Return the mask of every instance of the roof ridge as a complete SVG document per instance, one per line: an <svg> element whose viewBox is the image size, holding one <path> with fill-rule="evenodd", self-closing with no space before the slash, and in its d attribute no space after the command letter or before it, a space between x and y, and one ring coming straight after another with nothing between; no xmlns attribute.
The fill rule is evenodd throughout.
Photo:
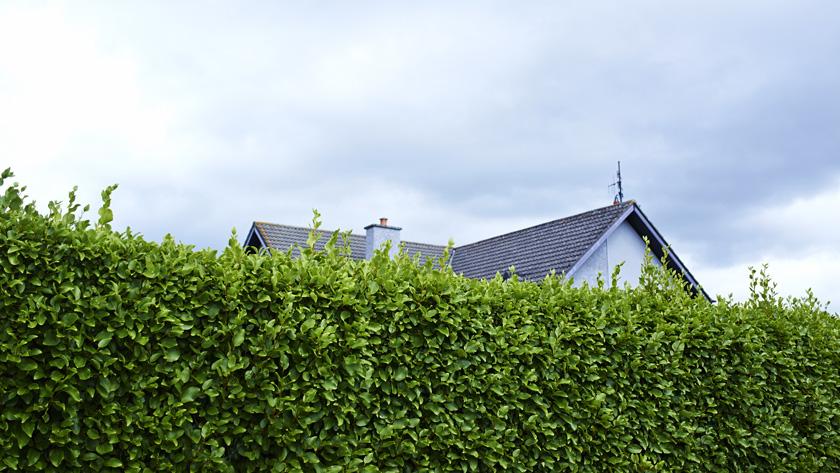
<svg viewBox="0 0 840 473"><path fill-rule="evenodd" d="M401 240L401 243L410 243L418 245L424 245L444 248L448 245L443 245L431 243L418 242L406 240Z"/></svg>
<svg viewBox="0 0 840 473"><path fill-rule="evenodd" d="M282 224L275 223L263 221L254 221L255 224L263 224L276 226L280 227L284 227L303 230L314 230L310 227L307 227L294 225ZM331 233L335 232L337 230L331 230L317 229L317 231Z"/></svg>
<svg viewBox="0 0 840 473"><path fill-rule="evenodd" d="M581 212L575 214L534 225L509 232L487 238L455 247L457 249L467 247L492 240L516 234L563 221L575 218L591 213L614 207L625 208L630 205L638 205L635 200L632 199L618 204L613 204L606 206Z"/></svg>
<svg viewBox="0 0 840 473"><path fill-rule="evenodd" d="M269 225L307 231L314 230L310 227L306 227L294 225L283 224L261 221L254 221L254 224ZM401 240L401 242L445 248L447 246L434 243L419 242L407 240ZM328 230L319 228L317 231L329 234L336 233L334 232L338 231L340 234L346 232L339 229L338 230ZM364 234L353 233L351 229L350 237L366 238Z"/></svg>

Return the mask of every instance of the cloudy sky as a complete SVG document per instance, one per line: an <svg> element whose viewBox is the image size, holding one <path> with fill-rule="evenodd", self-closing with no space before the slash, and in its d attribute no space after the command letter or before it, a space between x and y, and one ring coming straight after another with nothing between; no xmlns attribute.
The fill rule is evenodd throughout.
<svg viewBox="0 0 840 473"><path fill-rule="evenodd" d="M616 161L621 160L627 198L635 199L710 293L745 295L748 266L767 262L782 294L802 295L810 286L822 300L840 300L840 3L829 1L598 2L249 2L3 2L0 6L0 167L10 166L38 202L62 198L76 184L87 201L97 203L100 189L118 182L114 203L117 226L128 226L157 241L166 233L199 247L223 247L235 226L242 240L254 219L306 226L315 207L323 214L324 227L356 230L384 215L403 228L403 240L463 243L609 204Z"/></svg>

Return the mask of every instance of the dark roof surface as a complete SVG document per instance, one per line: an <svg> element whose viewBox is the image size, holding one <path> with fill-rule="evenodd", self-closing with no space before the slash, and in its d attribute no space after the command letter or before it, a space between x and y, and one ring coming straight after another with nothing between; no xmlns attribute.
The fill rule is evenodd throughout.
<svg viewBox="0 0 840 473"><path fill-rule="evenodd" d="M601 208L454 248L451 263L454 271L471 278L491 278L513 265L521 278L532 280L543 279L552 269L559 273L568 272L610 227L631 206L636 204L633 200L624 203ZM310 228L259 222L255 222L255 227L268 247L285 251L295 246L305 246ZM441 257L445 246L404 241L405 249L411 257L419 253L422 260ZM365 259L365 235L350 234L351 257L355 259ZM316 244L316 249L321 250L332 235L332 231L318 230L321 236Z"/></svg>
<svg viewBox="0 0 840 473"><path fill-rule="evenodd" d="M310 228L259 222L254 223L265 243L271 248L286 251L296 245L305 247ZM412 257L419 253L422 261L428 258L439 258L443 253L445 246L407 241L403 241L407 254ZM352 258L360 260L365 259L366 244L364 235L351 234L349 240ZM334 231L318 230L320 236L315 246L317 250L322 250ZM294 249L293 254L297 255L300 250ZM342 238L339 236L339 246Z"/></svg>
<svg viewBox="0 0 840 473"><path fill-rule="evenodd" d="M554 269L558 274L569 271L622 214L635 204L633 200L624 203L601 208L527 228L455 248L451 263L455 271L471 278L493 278L497 272L502 272L511 266L515 266L516 274L522 278L532 280L541 279Z"/></svg>

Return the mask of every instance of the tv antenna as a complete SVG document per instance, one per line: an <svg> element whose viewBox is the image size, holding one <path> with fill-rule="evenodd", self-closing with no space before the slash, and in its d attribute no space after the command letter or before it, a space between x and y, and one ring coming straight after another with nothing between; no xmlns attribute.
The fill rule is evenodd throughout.
<svg viewBox="0 0 840 473"><path fill-rule="evenodd" d="M623 202L624 194L623 195L622 179L621 174L620 161L618 161L617 166L616 181L609 186L611 190L617 191L614 195L613 205L617 205Z"/></svg>

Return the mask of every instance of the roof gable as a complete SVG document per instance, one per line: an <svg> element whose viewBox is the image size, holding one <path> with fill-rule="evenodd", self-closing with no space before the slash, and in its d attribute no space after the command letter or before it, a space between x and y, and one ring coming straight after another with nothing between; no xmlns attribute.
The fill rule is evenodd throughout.
<svg viewBox="0 0 840 473"><path fill-rule="evenodd" d="M574 277L575 273L601 245L603 245L618 228L625 221L631 225L640 238L646 238L653 257L661 260L664 256L667 266L682 274L694 293L700 293L708 300L713 300L699 284L691 273L673 250L669 246L662 235L653 225L635 202L631 200L626 211L617 218L566 273L569 276ZM667 256L664 254L667 248Z"/></svg>

